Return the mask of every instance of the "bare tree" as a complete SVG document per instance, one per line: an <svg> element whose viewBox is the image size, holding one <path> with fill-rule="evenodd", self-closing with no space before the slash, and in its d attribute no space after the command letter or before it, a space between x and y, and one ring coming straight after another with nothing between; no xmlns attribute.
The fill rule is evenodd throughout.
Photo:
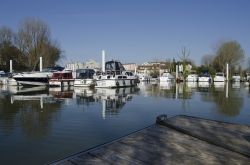
<svg viewBox="0 0 250 165"><path fill-rule="evenodd" d="M13 33L11 29L7 27L1 27L0 30L0 44L7 43L12 43L13 35Z"/></svg>
<svg viewBox="0 0 250 165"><path fill-rule="evenodd" d="M201 63L205 66L211 66L213 64L214 56L212 55L204 55L202 58Z"/></svg>
<svg viewBox="0 0 250 165"><path fill-rule="evenodd" d="M45 67L51 65L53 65L55 61L53 60L59 60L61 51L54 42L52 42L50 31L48 25L42 21L37 19L26 19L21 25L19 28L16 39L16 44L21 51L27 56L28 60L28 64L30 68L34 68L37 64L39 57L43 57L44 65Z"/></svg>
<svg viewBox="0 0 250 165"><path fill-rule="evenodd" d="M181 53L179 55L180 60L184 62L187 62L189 58L190 54L190 49L189 51L186 47L182 47L181 49Z"/></svg>
<svg viewBox="0 0 250 165"><path fill-rule="evenodd" d="M189 59L190 53L190 49L189 51L186 47L182 47L181 49L181 53L178 55L182 63L183 67L183 75L185 80L188 74L186 70L186 66L188 61L192 61L190 60Z"/></svg>

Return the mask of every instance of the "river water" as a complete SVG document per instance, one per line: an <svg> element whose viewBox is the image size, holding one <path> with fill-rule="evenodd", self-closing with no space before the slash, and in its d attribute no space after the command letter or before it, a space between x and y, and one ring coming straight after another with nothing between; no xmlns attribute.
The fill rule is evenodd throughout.
<svg viewBox="0 0 250 165"><path fill-rule="evenodd" d="M219 83L215 84L201 83L189 83L183 84L163 83L140 83L137 87L131 88L109 89L96 89L76 88L68 89L37 87L29 88L0 86L0 164L44 164L115 139L135 131L146 127L155 123L156 117L161 114L167 114L169 117L181 114L234 123L250 125L250 94L249 85L241 83L233 84Z"/></svg>

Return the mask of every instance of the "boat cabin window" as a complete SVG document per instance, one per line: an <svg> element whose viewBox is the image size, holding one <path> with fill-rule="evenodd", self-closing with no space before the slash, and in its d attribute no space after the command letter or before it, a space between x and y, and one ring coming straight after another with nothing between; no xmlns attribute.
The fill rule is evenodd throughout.
<svg viewBox="0 0 250 165"><path fill-rule="evenodd" d="M131 72L126 72L125 75L129 76L133 76L133 73Z"/></svg>
<svg viewBox="0 0 250 165"><path fill-rule="evenodd" d="M72 73L71 72L69 73L63 73L63 77L62 75L63 78L72 79L73 77L72 78Z"/></svg>
<svg viewBox="0 0 250 165"><path fill-rule="evenodd" d="M57 79L62 78L61 74L59 73L53 73L52 79Z"/></svg>
<svg viewBox="0 0 250 165"><path fill-rule="evenodd" d="M77 70L76 71L76 78L81 79L92 79L94 74L95 74L95 71L92 69L79 69Z"/></svg>
<svg viewBox="0 0 250 165"><path fill-rule="evenodd" d="M73 77L72 78L72 73L70 72L68 73L53 73L52 78L53 79L72 79Z"/></svg>
<svg viewBox="0 0 250 165"><path fill-rule="evenodd" d="M224 74L222 73L216 73L217 76L224 76Z"/></svg>

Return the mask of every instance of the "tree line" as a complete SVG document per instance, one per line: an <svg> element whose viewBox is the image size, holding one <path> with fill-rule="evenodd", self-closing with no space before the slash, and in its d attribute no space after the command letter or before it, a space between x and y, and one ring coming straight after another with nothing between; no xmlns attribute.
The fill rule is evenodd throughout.
<svg viewBox="0 0 250 165"><path fill-rule="evenodd" d="M245 57L245 53L239 42L233 40L231 41L226 41L219 44L215 52L215 54L211 55L204 55L202 58L202 65L197 69L201 72L207 71L208 72L211 74L215 74L215 72L222 72L226 73L226 64L229 64L231 74L237 73L242 74L243 72L242 62L244 61ZM248 69L250 69L250 65L249 64Z"/></svg>
<svg viewBox="0 0 250 165"><path fill-rule="evenodd" d="M9 71L9 61L12 60L13 62L13 68L15 71L38 70L39 57L43 57L43 66L46 67L54 66L58 60L62 57L62 51L59 46L56 40L52 39L49 27L46 23L41 20L37 19L25 19L18 28L17 32L12 31L12 29L8 27L0 27L0 70Z"/></svg>

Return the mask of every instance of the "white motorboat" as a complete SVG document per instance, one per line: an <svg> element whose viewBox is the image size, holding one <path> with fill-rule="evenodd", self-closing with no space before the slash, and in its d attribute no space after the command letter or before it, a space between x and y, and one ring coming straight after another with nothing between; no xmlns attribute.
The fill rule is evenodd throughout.
<svg viewBox="0 0 250 165"><path fill-rule="evenodd" d="M7 81L8 81L9 74L4 72L5 71L0 71L0 84L5 85L7 85Z"/></svg>
<svg viewBox="0 0 250 165"><path fill-rule="evenodd" d="M77 69L76 72L76 77L74 81L74 86L77 87L88 87L93 86L95 85L95 81L93 77L95 73L95 70L93 69Z"/></svg>
<svg viewBox="0 0 250 165"><path fill-rule="evenodd" d="M175 79L173 75L172 76L169 72L165 72L161 74L163 75L160 76L160 82L168 82L176 80Z"/></svg>
<svg viewBox="0 0 250 165"><path fill-rule="evenodd" d="M49 81L49 86L52 87L66 87L73 86L74 84L74 80L72 75L72 71L63 70L63 71L54 72L50 80Z"/></svg>
<svg viewBox="0 0 250 165"><path fill-rule="evenodd" d="M249 83L250 79L250 73L246 73L246 81L248 81Z"/></svg>
<svg viewBox="0 0 250 165"><path fill-rule="evenodd" d="M137 74L138 78L139 78L140 82L150 81L152 77L146 74Z"/></svg>
<svg viewBox="0 0 250 165"><path fill-rule="evenodd" d="M224 74L225 73L220 72L216 73L216 74L214 78L214 82L222 82L226 81L226 79L224 75Z"/></svg>
<svg viewBox="0 0 250 165"><path fill-rule="evenodd" d="M14 78L19 84L24 85L38 86L49 85L49 80L52 76L54 71L61 71L65 68L59 67L51 67L53 68L48 68L44 70L41 72L26 72L17 74L13 76L13 80Z"/></svg>
<svg viewBox="0 0 250 165"><path fill-rule="evenodd" d="M187 82L197 82L198 80L198 75L194 73L192 73L188 75L186 79Z"/></svg>
<svg viewBox="0 0 250 165"><path fill-rule="evenodd" d="M138 81L137 78L132 72L126 71L122 64L120 62L112 60L105 63L105 72L100 74L98 72L95 77L96 81L96 88L112 88L125 87L134 86L136 85Z"/></svg>
<svg viewBox="0 0 250 165"><path fill-rule="evenodd" d="M241 80L241 78L239 74L236 74L232 76L232 81L235 82L240 82Z"/></svg>
<svg viewBox="0 0 250 165"><path fill-rule="evenodd" d="M198 77L198 82L211 82L212 81L212 77L208 74L203 74Z"/></svg>
<svg viewBox="0 0 250 165"><path fill-rule="evenodd" d="M172 82L170 81L160 81L159 86L160 89L169 90L173 88L175 84L172 80Z"/></svg>

